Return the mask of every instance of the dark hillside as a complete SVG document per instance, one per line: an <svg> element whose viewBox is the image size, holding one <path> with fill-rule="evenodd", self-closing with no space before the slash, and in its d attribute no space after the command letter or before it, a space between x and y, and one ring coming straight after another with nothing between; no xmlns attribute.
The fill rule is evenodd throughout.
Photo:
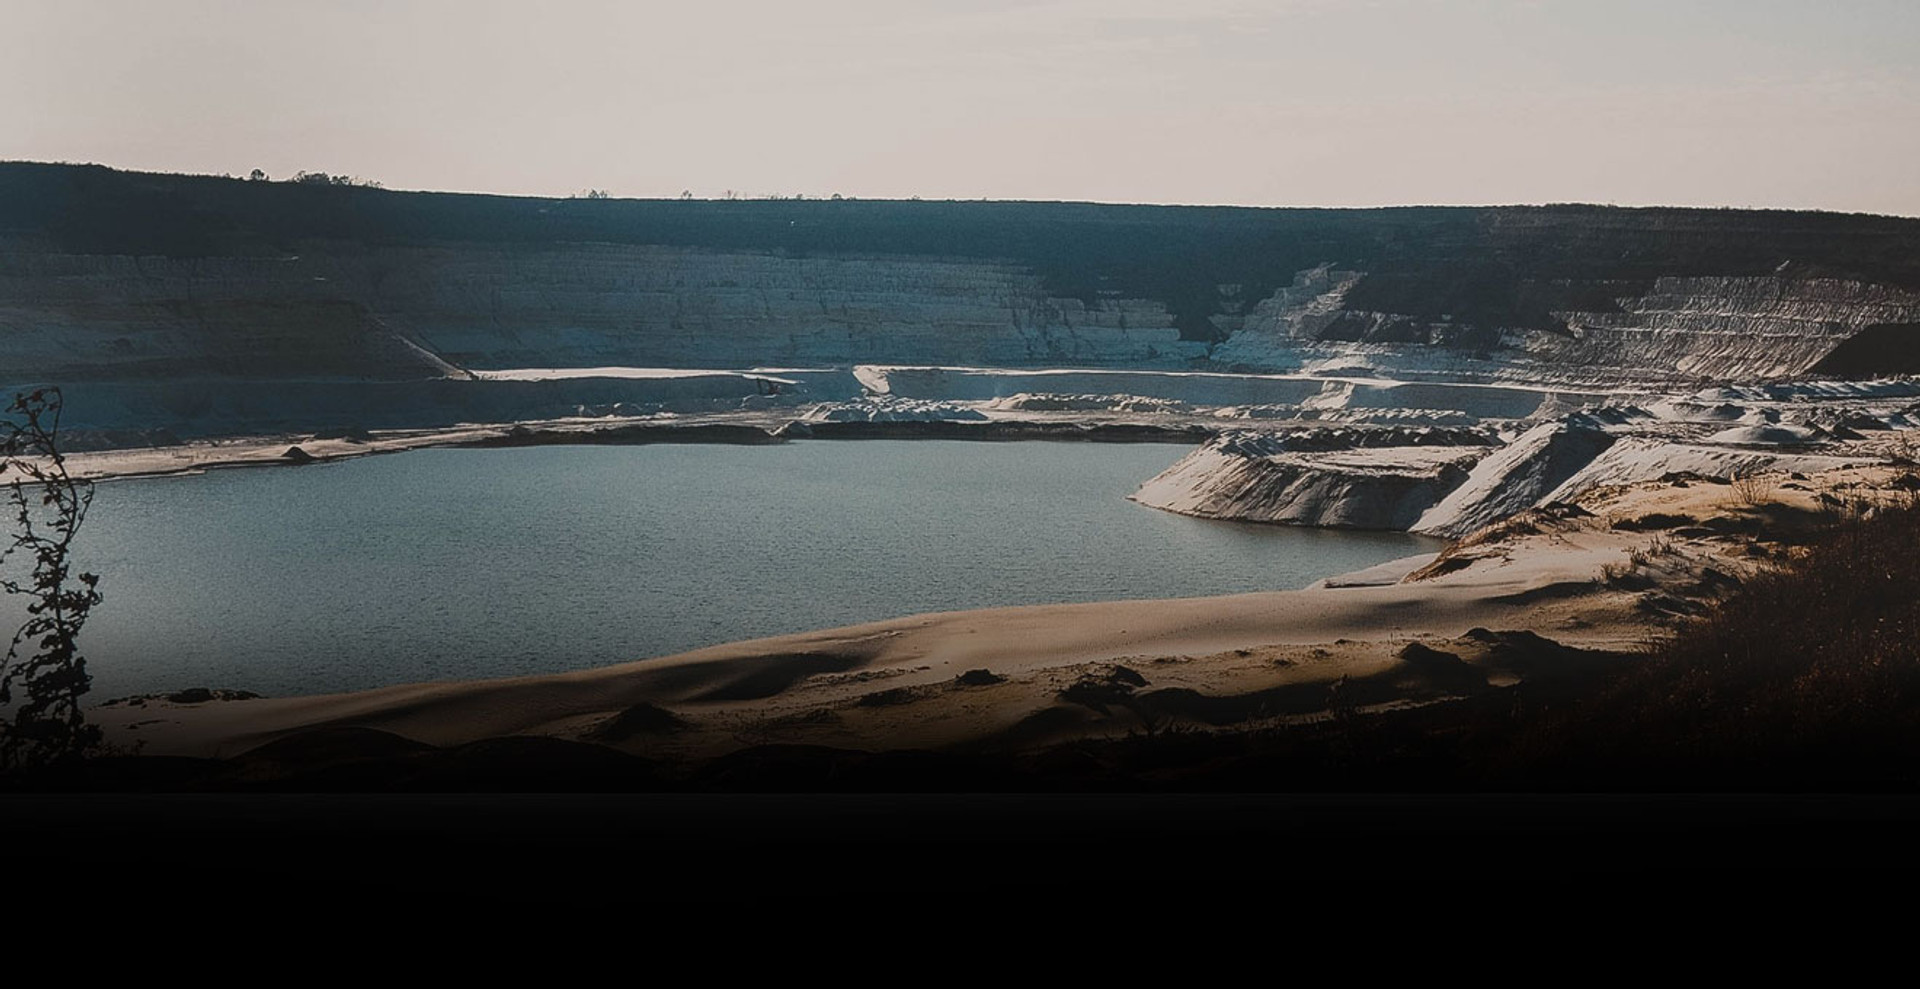
<svg viewBox="0 0 1920 989"><path fill-rule="evenodd" d="M1324 262L1369 273L1349 298L1352 307L1419 316L1446 314L1491 325L1549 328L1553 309L1605 310L1613 296L1663 275L1762 275L1788 271L1800 277L1844 277L1920 290L1920 219L1801 212L1616 208L1595 206L1272 209L1013 202L569 200L419 192L118 171L99 166L0 163L0 234L65 253L188 257L281 255L318 240L372 247L470 242L541 247L570 243L648 244L759 251L788 256L820 254L897 255L1003 259L1038 271L1054 294L1090 302L1104 295L1161 300L1190 340L1216 334L1207 318L1221 311L1222 285L1239 285L1238 299L1263 299L1301 270Z"/></svg>

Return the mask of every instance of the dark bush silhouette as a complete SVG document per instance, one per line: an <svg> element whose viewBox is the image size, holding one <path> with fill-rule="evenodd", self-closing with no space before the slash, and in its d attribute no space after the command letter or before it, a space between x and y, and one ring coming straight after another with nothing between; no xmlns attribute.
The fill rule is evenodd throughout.
<svg viewBox="0 0 1920 989"><path fill-rule="evenodd" d="M63 397L56 387L15 396L0 427L0 475L13 523L11 538L0 554L0 590L28 598L27 619L13 635L0 668L0 768L10 769L73 760L101 742L101 729L88 723L79 702L92 683L75 641L93 606L101 602L96 574L72 571L69 552L93 498L92 482L71 476L56 442Z"/></svg>
<svg viewBox="0 0 1920 989"><path fill-rule="evenodd" d="M1685 789L1913 789L1920 769L1920 565L1920 507L1897 503L1843 519L1775 569L1755 577L1640 663L1522 733L1521 759L1540 769L1541 779L1580 775L1604 784Z"/></svg>
<svg viewBox="0 0 1920 989"><path fill-rule="evenodd" d="M360 187L378 189L383 187L381 183L373 180L365 180L346 174L331 175L322 171L300 171L290 181L296 184L318 186Z"/></svg>

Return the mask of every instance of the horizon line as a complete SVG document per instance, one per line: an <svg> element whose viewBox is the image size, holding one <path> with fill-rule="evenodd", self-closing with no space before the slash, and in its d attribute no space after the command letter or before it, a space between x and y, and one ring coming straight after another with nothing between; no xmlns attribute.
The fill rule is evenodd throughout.
<svg viewBox="0 0 1920 989"><path fill-rule="evenodd" d="M314 185L391 193L466 196L558 202L592 201L665 203L676 202L722 203L829 202L1043 205L1074 205L1182 209L1232 209L1287 211L1364 211L1446 209L1473 210L1506 209L1595 209L1818 214L1920 221L1920 215L1813 207L1655 203L1628 203L1570 200L1524 202L1430 203L1407 202L1360 205L1271 204L1082 199L1039 199L935 196L879 197L832 193L705 195L627 195L589 188L567 195L443 188L390 187L377 180L341 173L334 177L350 181ZM282 185L302 185L296 178L255 178L229 173L178 171L122 166L93 161L0 159L0 165L104 169L116 173ZM294 175L328 175L332 173L301 171Z"/></svg>

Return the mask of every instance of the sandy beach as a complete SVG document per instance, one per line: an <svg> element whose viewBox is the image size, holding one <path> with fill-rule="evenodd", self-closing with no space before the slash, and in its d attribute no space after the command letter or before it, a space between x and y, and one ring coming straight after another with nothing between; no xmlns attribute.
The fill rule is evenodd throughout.
<svg viewBox="0 0 1920 989"><path fill-rule="evenodd" d="M270 742L324 729L364 728L439 747L513 735L594 743L671 764L691 765L752 746L803 745L855 750L1024 751L1081 738L1113 738L1167 730L1234 731L1364 711L1448 703L1531 679L1566 677L1623 661L1783 550L1780 543L1832 516L1835 503L1887 496L1890 469L1863 467L1796 479L1784 474L1739 488L1722 480L1676 478L1606 489L1515 517L1460 539L1436 557L1405 560L1304 590L1207 598L1024 607L941 613L751 641L562 675L405 685L347 694L184 703L159 697L119 701L94 710L112 742L147 755L236 756Z"/></svg>

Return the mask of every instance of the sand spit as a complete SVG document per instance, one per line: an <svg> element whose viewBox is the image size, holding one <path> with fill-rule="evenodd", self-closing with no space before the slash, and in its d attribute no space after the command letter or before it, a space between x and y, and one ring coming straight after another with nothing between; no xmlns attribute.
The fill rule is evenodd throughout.
<svg viewBox="0 0 1920 989"><path fill-rule="evenodd" d="M1201 443L1214 436L1214 428L1203 422L1089 418L1084 416L947 418L857 418L809 420L778 412L749 413L733 412L641 417L584 417L504 423L468 424L445 428L397 430L338 430L231 437L154 446L75 452L67 456L71 470L94 480L181 474L237 467L292 466L437 447L495 448L552 445L624 445L682 443L758 445L808 439L934 439L986 441Z"/></svg>
<svg viewBox="0 0 1920 989"><path fill-rule="evenodd" d="M113 741L151 755L231 756L318 730L370 730L436 747L509 736L591 743L671 765L693 765L754 746L799 745L854 750L1029 751L1078 738L1109 738L1164 730L1227 731L1477 697L1523 681L1574 675L1606 663L1628 662L1645 643L1709 604L1837 511L1901 495L1899 470L1879 467L1764 476L1752 484L1683 476L1595 490L1476 530L1436 556L1308 590L1208 598L1025 607L942 613L745 642L582 672L512 679L407 685L343 695L191 702L158 697L107 704L95 710Z"/></svg>

